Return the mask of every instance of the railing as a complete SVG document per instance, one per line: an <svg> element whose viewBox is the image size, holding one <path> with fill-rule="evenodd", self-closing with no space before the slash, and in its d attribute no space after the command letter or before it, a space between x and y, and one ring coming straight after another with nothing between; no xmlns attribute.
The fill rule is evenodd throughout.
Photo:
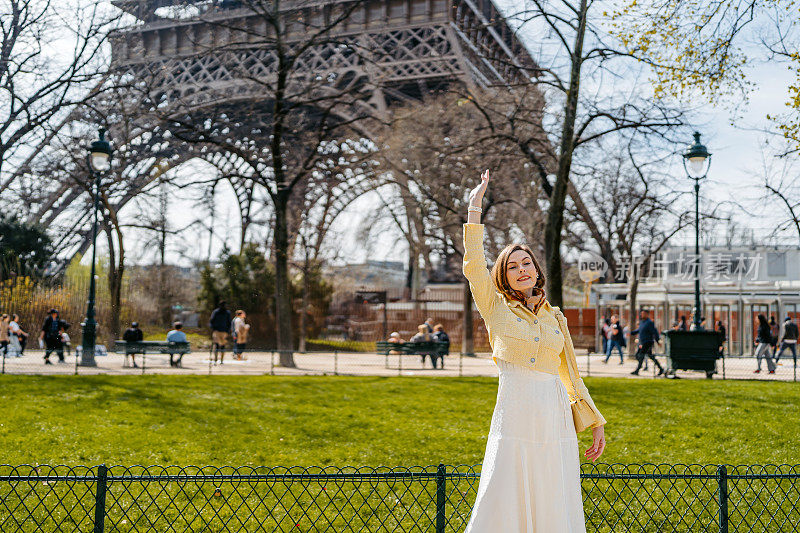
<svg viewBox="0 0 800 533"><path fill-rule="evenodd" d="M441 466L396 468L348 467L132 467L0 466L0 531L45 532L60 531L129 532L196 531L268 531L461 532L467 526L480 476L472 466ZM634 531L639 532L701 531L706 532L800 532L800 465L716 465L584 464L581 473L587 531L598 532Z"/></svg>

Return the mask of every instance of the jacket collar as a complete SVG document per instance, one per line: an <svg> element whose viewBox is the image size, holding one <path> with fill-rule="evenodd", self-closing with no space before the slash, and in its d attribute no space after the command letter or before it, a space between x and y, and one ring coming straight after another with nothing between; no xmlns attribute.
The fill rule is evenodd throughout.
<svg viewBox="0 0 800 533"><path fill-rule="evenodd" d="M530 309L523 305L519 300L507 298L505 294L498 292L501 297L509 307L518 307L528 311L532 313ZM544 302L540 308L540 311L545 309L551 313L555 310L549 303L549 301L545 298Z"/></svg>

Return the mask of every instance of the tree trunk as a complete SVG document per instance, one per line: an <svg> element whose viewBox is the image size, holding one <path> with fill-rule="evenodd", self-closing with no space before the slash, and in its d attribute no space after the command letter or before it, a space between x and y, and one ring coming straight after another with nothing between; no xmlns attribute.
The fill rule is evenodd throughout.
<svg viewBox="0 0 800 533"><path fill-rule="evenodd" d="M160 197L160 206L161 210L159 224L159 258L160 262L159 267L159 294L158 298L159 304L159 318L163 326L170 327L171 317L169 296L167 286L166 259L165 261L167 232L167 220L168 198L162 185L162 189Z"/></svg>
<svg viewBox="0 0 800 533"><path fill-rule="evenodd" d="M306 247L305 254L303 276L303 286L302 303L299 320L299 351L303 354L306 350L306 338L307 320L306 316L308 307L310 289L309 274L309 262L308 251Z"/></svg>
<svg viewBox="0 0 800 533"><path fill-rule="evenodd" d="M564 120L562 128L557 177L545 228L547 296L552 305L563 306L562 286L563 282L560 248L562 236L564 212L573 152L575 145L574 133L579 95L583 45L586 28L587 0L581 0L578 25L572 54L569 87L566 97Z"/></svg>
<svg viewBox="0 0 800 533"><path fill-rule="evenodd" d="M124 251L121 231L115 225L114 229L118 239L118 258L115 251L111 226L106 225L106 232L109 249L109 261L108 280L110 300L110 313L107 338L112 342L120 337L121 329L120 325L121 301L121 294L124 272Z"/></svg>
<svg viewBox="0 0 800 533"><path fill-rule="evenodd" d="M639 273L634 261L632 261L629 288L629 303L630 331L632 331L638 327L636 322L638 318L637 313L637 299L639 279ZM635 338L632 334L628 343L628 354L630 355L635 352L634 347L638 342L633 340Z"/></svg>
<svg viewBox="0 0 800 533"><path fill-rule="evenodd" d="M295 368L293 356L292 313L292 306L288 265L288 225L287 214L289 193L285 190L279 190L275 198L275 236L274 240L275 246L276 311L277 345L280 357L280 366Z"/></svg>
<svg viewBox="0 0 800 533"><path fill-rule="evenodd" d="M468 281L464 285L463 297L464 301L463 306L463 319L462 354L469 356L474 356L474 335L473 320L472 297Z"/></svg>

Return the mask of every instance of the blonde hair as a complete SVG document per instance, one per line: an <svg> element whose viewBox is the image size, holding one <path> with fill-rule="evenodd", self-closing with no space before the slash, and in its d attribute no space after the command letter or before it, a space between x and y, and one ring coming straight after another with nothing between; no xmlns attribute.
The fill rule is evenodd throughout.
<svg viewBox="0 0 800 533"><path fill-rule="evenodd" d="M428 331L427 326L424 324L418 326L418 332L422 334L426 334Z"/></svg>
<svg viewBox="0 0 800 533"><path fill-rule="evenodd" d="M545 301L545 275L532 250L526 244L510 244L503 249L498 256L492 268L491 275L497 290L503 294L508 300L516 300L525 303L525 297L522 292L512 289L508 280L507 269L510 255L517 250L521 250L528 254L531 258L537 273L537 278L533 290L533 295L542 295L534 310L536 313Z"/></svg>

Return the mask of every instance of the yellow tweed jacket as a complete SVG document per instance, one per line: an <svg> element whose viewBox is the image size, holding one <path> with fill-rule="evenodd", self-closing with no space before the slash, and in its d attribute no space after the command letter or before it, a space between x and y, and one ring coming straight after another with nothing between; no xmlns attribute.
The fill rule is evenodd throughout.
<svg viewBox="0 0 800 533"><path fill-rule="evenodd" d="M553 307L546 301L536 314L516 300L510 300L497 291L487 268L483 244L484 234L484 224L464 224L464 254L463 271L470 284L474 300L487 328L493 360L500 359L559 376L572 399L583 398L592 410L595 420L591 427L603 425L606 421L593 402L589 393L578 373L576 357L565 317L558 307ZM570 378L569 367L577 378L576 384Z"/></svg>

